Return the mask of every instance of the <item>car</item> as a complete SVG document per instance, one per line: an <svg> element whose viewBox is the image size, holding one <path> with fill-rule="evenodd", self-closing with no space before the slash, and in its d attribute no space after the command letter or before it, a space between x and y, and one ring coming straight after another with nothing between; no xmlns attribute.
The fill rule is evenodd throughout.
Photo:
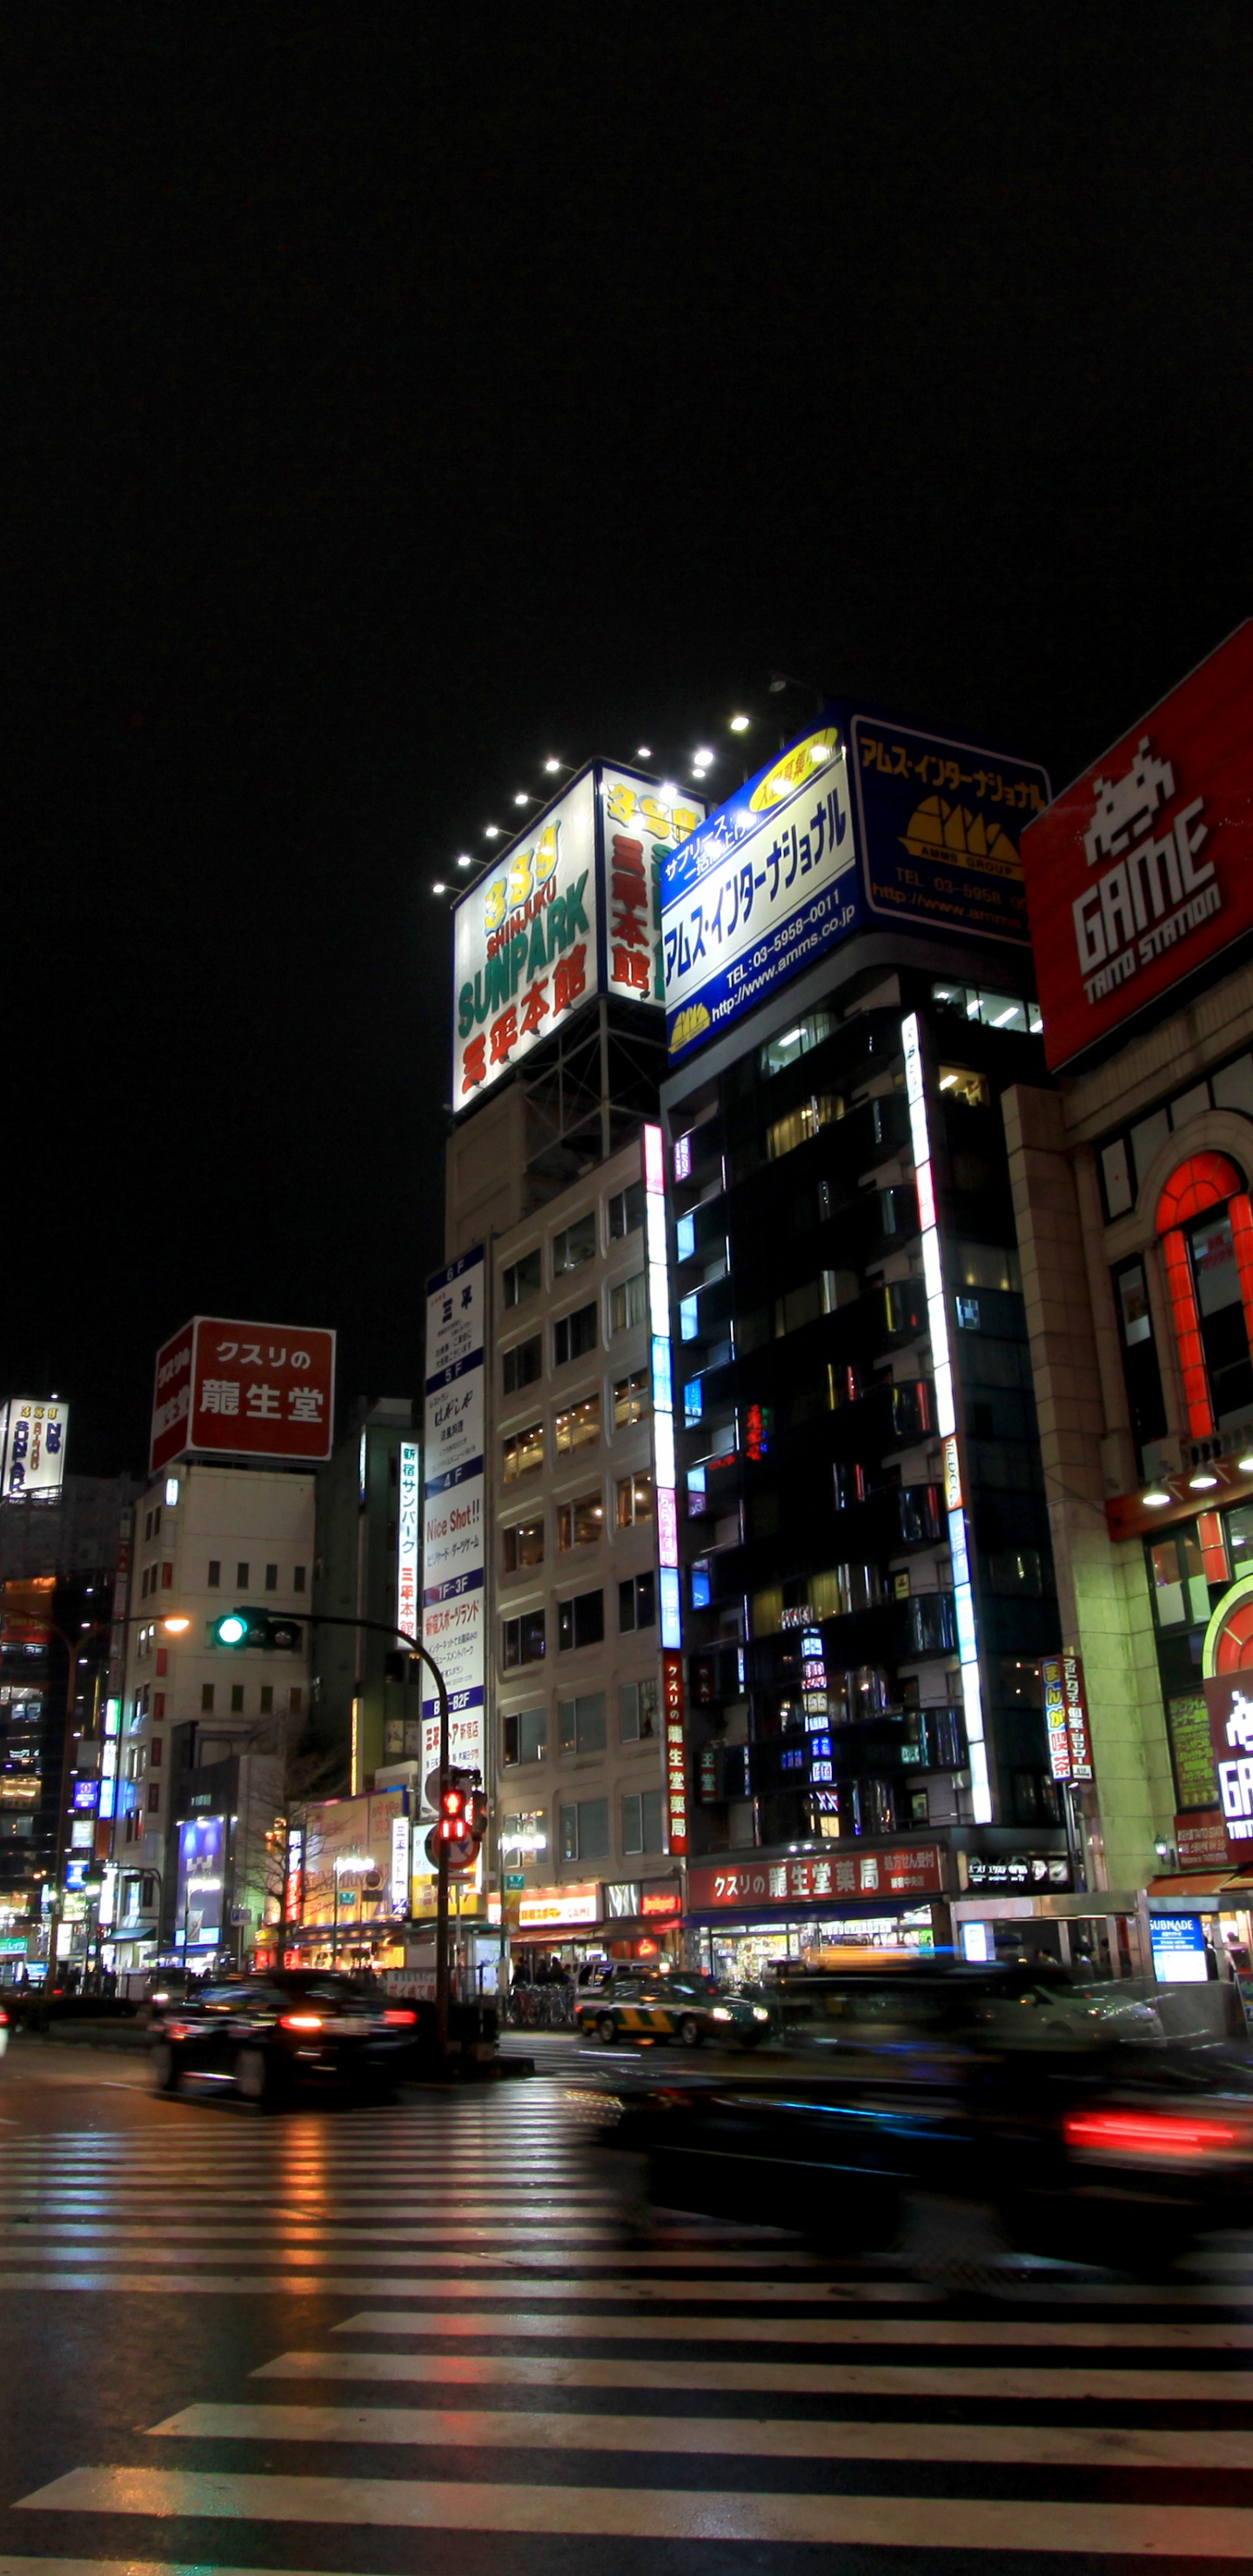
<svg viewBox="0 0 1253 2576"><path fill-rule="evenodd" d="M707 2039L726 2045L734 2042L742 2048L756 2048L768 2033L770 2015L767 2008L719 1986L713 1977L677 1971L671 1975L617 1976L598 1993L581 1995L575 2007L575 2024L582 2038L598 2037L608 2045L624 2039L674 2039L693 2049Z"/></svg>
<svg viewBox="0 0 1253 2576"><path fill-rule="evenodd" d="M0 2060L5 2055L8 2046L10 2017L6 2008L0 2005Z"/></svg>
<svg viewBox="0 0 1253 2576"><path fill-rule="evenodd" d="M205 2090L228 2090L263 2109L276 2108L302 2093L350 2092L367 2097L384 2095L412 2065L420 2018L413 2006L393 2005L372 1988L346 1975L308 1971L274 1971L211 1985L175 2009L167 2008L152 2053L155 2088L170 2095L186 2084Z"/></svg>

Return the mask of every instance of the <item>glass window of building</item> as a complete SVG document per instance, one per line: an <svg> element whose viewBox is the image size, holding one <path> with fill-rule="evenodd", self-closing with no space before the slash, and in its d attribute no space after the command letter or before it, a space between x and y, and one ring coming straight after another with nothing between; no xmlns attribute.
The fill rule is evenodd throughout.
<svg viewBox="0 0 1253 2576"><path fill-rule="evenodd" d="M654 1483L651 1473L641 1471L634 1475L618 1480L616 1490L616 1520L618 1528L623 1529L645 1522L651 1522L654 1517Z"/></svg>
<svg viewBox="0 0 1253 2576"><path fill-rule="evenodd" d="M640 1792L626 1792L622 1799L622 1849L624 1856L665 1853L667 1846L664 1824L662 1794L659 1789Z"/></svg>
<svg viewBox="0 0 1253 2576"><path fill-rule="evenodd" d="M1158 1625L1163 1628L1208 1621L1210 1606L1208 1584L1198 1530L1192 1527L1166 1533L1147 1547L1149 1571Z"/></svg>
<svg viewBox="0 0 1253 2576"><path fill-rule="evenodd" d="M600 1435L600 1397L596 1394L583 1399L580 1403L557 1414L555 1421L555 1437L557 1454L563 1455L596 1443Z"/></svg>
<svg viewBox="0 0 1253 2576"><path fill-rule="evenodd" d="M647 1291L645 1274L641 1271L613 1287L610 1294L610 1328L614 1335L641 1325L647 1317Z"/></svg>
<svg viewBox="0 0 1253 2576"><path fill-rule="evenodd" d="M765 1043L759 1051L758 1062L761 1073L767 1077L785 1069L832 1034L837 1026L835 1013L815 1009L802 1017L783 1034Z"/></svg>
<svg viewBox="0 0 1253 2576"><path fill-rule="evenodd" d="M561 1552L597 1542L603 1534L604 1506L598 1490L573 1499L558 1507L558 1547Z"/></svg>
<svg viewBox="0 0 1253 2576"><path fill-rule="evenodd" d="M563 1802L560 1809L560 1837L561 1859L563 1863L598 1860L609 1856L609 1814L607 1798L579 1802Z"/></svg>
<svg viewBox="0 0 1253 2576"><path fill-rule="evenodd" d="M501 1825L501 1852L506 1860L523 1864L543 1859L547 1853L548 1846L546 1809L504 1814Z"/></svg>
<svg viewBox="0 0 1253 2576"><path fill-rule="evenodd" d="M553 1276L560 1276L573 1270L595 1257L597 1247L595 1210L590 1210L553 1238Z"/></svg>
<svg viewBox="0 0 1253 2576"><path fill-rule="evenodd" d="M507 1396L515 1393L539 1378L542 1372L542 1336L538 1333L504 1351L502 1362L502 1376L503 1392Z"/></svg>
<svg viewBox="0 0 1253 2576"><path fill-rule="evenodd" d="M597 1306L593 1300L553 1324L554 1366L562 1366L597 1349Z"/></svg>
<svg viewBox="0 0 1253 2576"><path fill-rule="evenodd" d="M590 1754L604 1751L606 1744L605 1696L602 1691L560 1701L558 1707L560 1749L564 1753Z"/></svg>
<svg viewBox="0 0 1253 2576"><path fill-rule="evenodd" d="M511 1309L524 1303L539 1290L542 1280L542 1263L540 1249L536 1246L502 1271L502 1296L505 1309Z"/></svg>
<svg viewBox="0 0 1253 2576"><path fill-rule="evenodd" d="M1221 1430L1246 1420L1253 1410L1253 1374L1240 1275L1229 1210L1214 1208L1185 1229L1216 1428Z"/></svg>
<svg viewBox="0 0 1253 2576"><path fill-rule="evenodd" d="M813 1096L768 1125L766 1132L767 1155L770 1160L778 1159L808 1141L825 1127L844 1115L844 1101L837 1093L829 1092Z"/></svg>
<svg viewBox="0 0 1253 2576"><path fill-rule="evenodd" d="M645 1190L642 1180L637 1180L609 1199L608 1206L610 1241L621 1240L643 1224L645 1211Z"/></svg>
<svg viewBox="0 0 1253 2576"><path fill-rule="evenodd" d="M647 1370L642 1369L633 1372L615 1383L613 1392L614 1422L615 1428L626 1428L648 1417L650 1406L649 1378Z"/></svg>
<svg viewBox="0 0 1253 2576"><path fill-rule="evenodd" d="M959 1105L972 1108L984 1108L990 1105L990 1085L987 1076L972 1069L950 1065L940 1065L939 1090L947 1099Z"/></svg>
<svg viewBox="0 0 1253 2576"><path fill-rule="evenodd" d="M544 1520L539 1516L506 1526L502 1532L503 1569L506 1574L516 1573L542 1564L544 1560Z"/></svg>
<svg viewBox="0 0 1253 2576"><path fill-rule="evenodd" d="M1140 1259L1128 1263L1115 1274L1124 1344L1129 1347L1151 1340L1152 1327L1144 1265Z"/></svg>
<svg viewBox="0 0 1253 2576"><path fill-rule="evenodd" d="M545 1613L540 1608L506 1620L502 1624L502 1664L506 1670L540 1661L545 1655Z"/></svg>
<svg viewBox="0 0 1253 2576"><path fill-rule="evenodd" d="M544 1455L544 1433L541 1421L505 1438L502 1444L502 1469L504 1481L509 1482L542 1467Z"/></svg>
<svg viewBox="0 0 1253 2576"><path fill-rule="evenodd" d="M656 1738L659 1731L659 1683L655 1677L649 1676L638 1681L622 1684L619 1688L619 1736L622 1743L633 1743Z"/></svg>
<svg viewBox="0 0 1253 2576"><path fill-rule="evenodd" d="M655 1622L655 1575L650 1570L625 1579L619 1583L619 1631L625 1633L652 1626Z"/></svg>
<svg viewBox="0 0 1253 2576"><path fill-rule="evenodd" d="M502 1721L502 1761L508 1767L542 1761L546 1753L546 1710L541 1704L505 1716Z"/></svg>
<svg viewBox="0 0 1253 2576"><path fill-rule="evenodd" d="M596 1589L558 1604L558 1651L569 1651L602 1642L604 1637L604 1616L603 1591Z"/></svg>

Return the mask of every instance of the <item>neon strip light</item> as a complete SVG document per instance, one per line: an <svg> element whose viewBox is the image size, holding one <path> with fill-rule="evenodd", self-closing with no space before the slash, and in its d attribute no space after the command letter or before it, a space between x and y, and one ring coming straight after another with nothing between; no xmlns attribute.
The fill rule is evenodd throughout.
<svg viewBox="0 0 1253 2576"><path fill-rule="evenodd" d="M643 1130L646 1242L650 1331L657 1544L658 1548L661 1642L664 1650L677 1650L682 1644L681 1592L679 1579L677 1485L675 1460L668 1262L666 1242L664 1183L665 1161L661 1127L647 1124Z"/></svg>
<svg viewBox="0 0 1253 2576"><path fill-rule="evenodd" d="M923 1270L936 1399L936 1427L947 1444L955 1441L956 1407L940 1234L938 1226L919 1022L913 1013L902 1024L902 1040L922 1243ZM976 1823L991 1823L993 1811L985 1738L973 1588L970 1577L967 1523L960 1501L960 1476L955 1445L945 1469L957 1502L947 1515L973 1817Z"/></svg>
<svg viewBox="0 0 1253 2576"><path fill-rule="evenodd" d="M1173 1227L1162 1239L1190 1436L1201 1439L1213 1433L1214 1424L1196 1301L1185 1239L1181 1231Z"/></svg>

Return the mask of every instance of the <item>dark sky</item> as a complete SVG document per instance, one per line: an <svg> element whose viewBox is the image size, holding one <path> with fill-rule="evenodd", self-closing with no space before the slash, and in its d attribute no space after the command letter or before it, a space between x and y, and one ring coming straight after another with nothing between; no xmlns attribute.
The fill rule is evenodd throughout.
<svg viewBox="0 0 1253 2576"><path fill-rule="evenodd" d="M542 755L689 751L781 667L1047 762L1060 784L1250 610L1250 14L1246 6L935 5L430 9L419 5L111 5L9 10L0 32L4 229L6 1187L0 1392L67 1394L76 1411L70 1464L99 1473L142 1460L153 1347L193 1309L339 1326L342 1395L417 1390L422 1276L442 1254L442 1105L447 1097L447 920L429 883L537 778Z"/></svg>

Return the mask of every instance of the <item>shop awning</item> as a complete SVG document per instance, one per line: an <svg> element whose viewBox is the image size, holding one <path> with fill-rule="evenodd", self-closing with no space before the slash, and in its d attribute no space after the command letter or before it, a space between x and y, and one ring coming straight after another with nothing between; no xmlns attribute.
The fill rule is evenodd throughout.
<svg viewBox="0 0 1253 2576"><path fill-rule="evenodd" d="M1215 1871L1200 1871L1160 1876L1148 1881L1147 1892L1150 1903L1157 1899L1199 1898L1215 1896L1230 1883L1232 1873L1229 1866Z"/></svg>

